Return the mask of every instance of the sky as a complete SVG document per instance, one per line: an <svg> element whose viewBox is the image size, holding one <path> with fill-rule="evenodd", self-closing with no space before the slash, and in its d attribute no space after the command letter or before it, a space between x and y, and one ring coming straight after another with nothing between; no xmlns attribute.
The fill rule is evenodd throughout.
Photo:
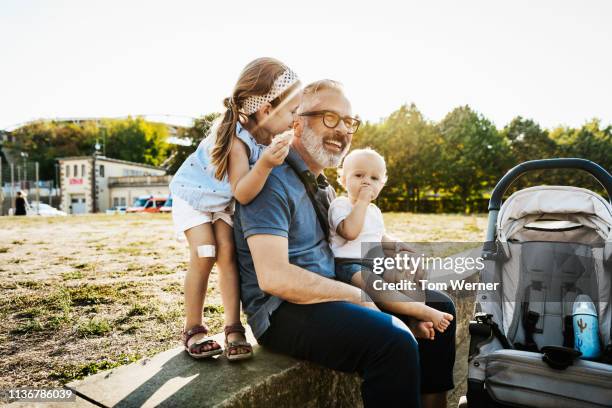
<svg viewBox="0 0 612 408"><path fill-rule="evenodd" d="M533 119L545 127L578 126L597 116L606 124L612 124L612 1L522 1L463 0L445 1L299 1L123 1L1 0L0 5L0 129L9 129L20 123L38 118L107 117L144 114L165 115L171 123L222 110L221 100L229 95L241 70L252 59L263 56L277 57L298 73L304 83L328 77L342 82L356 115L376 122L406 103L415 103L428 120L440 120L455 107L467 104L502 128L518 115Z"/></svg>

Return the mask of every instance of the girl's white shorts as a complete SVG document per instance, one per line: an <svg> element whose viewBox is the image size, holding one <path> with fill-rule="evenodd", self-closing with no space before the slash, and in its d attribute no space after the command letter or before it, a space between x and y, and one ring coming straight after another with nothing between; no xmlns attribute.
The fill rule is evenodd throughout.
<svg viewBox="0 0 612 408"><path fill-rule="evenodd" d="M189 203L177 196L173 196L172 209L172 215L176 236L178 240L184 240L184 232L193 227L203 224L216 222L218 220L222 220L230 226L233 226L232 216L233 214L233 208L229 208L223 211L213 212L205 212L194 209Z"/></svg>

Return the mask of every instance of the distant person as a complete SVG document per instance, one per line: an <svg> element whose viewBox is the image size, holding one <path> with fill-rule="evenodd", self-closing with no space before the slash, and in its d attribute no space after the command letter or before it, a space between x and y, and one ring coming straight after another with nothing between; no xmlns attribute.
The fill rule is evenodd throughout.
<svg viewBox="0 0 612 408"><path fill-rule="evenodd" d="M18 191L15 203L15 215L18 216L26 216L27 214L27 209L29 209L29 205L25 196L21 191Z"/></svg>
<svg viewBox="0 0 612 408"><path fill-rule="evenodd" d="M273 168L282 164L289 151L292 131L278 138L272 138L291 129L294 114L299 102L300 83L295 73L279 61L271 58L259 58L248 64L241 73L230 97L223 100L226 110L222 117L213 124L210 133L180 167L169 186L173 199L172 215L177 235L185 234L190 246L190 261L184 284L186 318L183 333L184 348L193 358L203 358L222 353L221 345L206 336L209 330L202 321L202 311L209 275L216 260L219 270L219 281L224 308L225 330L225 353L229 361L252 357L252 346L246 341L245 330L240 321L240 299L239 278L232 235L234 199L246 205L259 194Z"/></svg>

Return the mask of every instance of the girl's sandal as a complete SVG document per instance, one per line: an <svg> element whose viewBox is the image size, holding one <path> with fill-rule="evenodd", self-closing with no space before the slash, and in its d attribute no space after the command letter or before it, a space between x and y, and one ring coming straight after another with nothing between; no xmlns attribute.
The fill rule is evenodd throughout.
<svg viewBox="0 0 612 408"><path fill-rule="evenodd" d="M208 328L202 325L196 325L186 332L183 330L182 336L184 344L185 350L192 357L198 359L211 357L223 353L222 349L216 341L212 339L203 339L196 341L189 345L189 340L195 335L199 333L208 334ZM209 345L211 346L216 345L220 347L206 351L203 351L204 346Z"/></svg>
<svg viewBox="0 0 612 408"><path fill-rule="evenodd" d="M232 333L240 333L245 334L245 328L239 323L231 325L224 327L225 335L225 355L229 361L234 361L247 359L252 357L253 353L252 345L248 342L244 341L228 341L227 336ZM248 349L247 353L230 354L231 351L237 351L240 349Z"/></svg>

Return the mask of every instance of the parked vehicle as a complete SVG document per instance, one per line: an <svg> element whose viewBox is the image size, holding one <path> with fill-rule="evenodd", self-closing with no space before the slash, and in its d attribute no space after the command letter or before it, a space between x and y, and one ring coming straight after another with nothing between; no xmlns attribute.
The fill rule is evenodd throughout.
<svg viewBox="0 0 612 408"><path fill-rule="evenodd" d="M106 214L119 214L123 215L126 214L127 207L123 206L119 206L117 207L112 207L106 210Z"/></svg>
<svg viewBox="0 0 612 408"><path fill-rule="evenodd" d="M59 210L47 204L35 201L30 203L30 208L27 214L29 216L67 216L66 212Z"/></svg>
<svg viewBox="0 0 612 408"><path fill-rule="evenodd" d="M172 197L169 197L168 199L163 205L160 209L160 212L163 213L171 213L172 211Z"/></svg>
<svg viewBox="0 0 612 408"><path fill-rule="evenodd" d="M127 208L126 213L158 213L163 205L168 200L167 196L142 196L137 198L132 206Z"/></svg>

